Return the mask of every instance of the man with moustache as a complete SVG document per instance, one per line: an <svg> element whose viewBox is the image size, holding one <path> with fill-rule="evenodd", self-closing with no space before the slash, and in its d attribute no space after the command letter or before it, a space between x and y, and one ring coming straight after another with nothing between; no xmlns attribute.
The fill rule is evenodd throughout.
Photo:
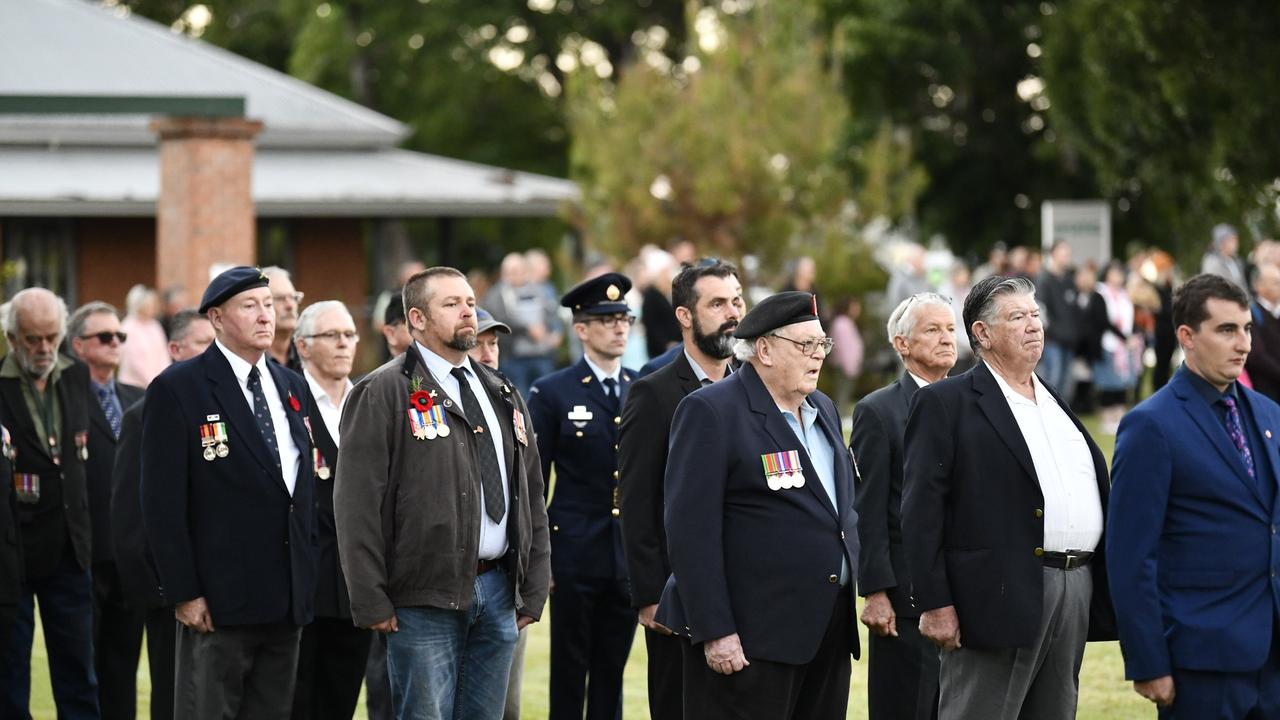
<svg viewBox="0 0 1280 720"><path fill-rule="evenodd" d="M1078 674L1087 640L1114 640L1114 621L1106 584L1103 529L1109 483L1103 454L1060 396L1033 373L1045 343L1033 283L1025 278L993 276L972 287L962 313L974 349L981 361L966 373L920 388L914 395L906 430L901 526L912 590L909 599L920 612L919 634L941 647L939 717L943 720L1066 720L1076 717Z"/></svg>
<svg viewBox="0 0 1280 720"><path fill-rule="evenodd" d="M267 359L275 333L275 313L267 278L257 268L238 266L217 275L204 292L200 306L215 330L216 342L195 359L169 367L148 386L143 422L141 499L148 543L152 549L165 595L174 603L177 621L174 716L181 718L234 717L287 718L291 713L301 628L312 621L317 558L316 499L308 419L313 413L302 378Z"/></svg>
<svg viewBox="0 0 1280 720"><path fill-rule="evenodd" d="M843 717L847 708L852 656L859 655L854 596L858 551L853 492L854 464L844 444L839 414L831 400L816 389L823 360L833 346L819 322L816 295L796 290L771 295L746 314L735 331L735 356L745 364L728 378L692 393L681 402L674 417L665 482L665 521L672 568L655 621L690 638L684 649L684 713L687 718L812 719Z"/></svg>
<svg viewBox="0 0 1280 720"><path fill-rule="evenodd" d="M682 719L682 686L683 640L653 620L657 605L671 571L664 525L664 475L666 471L669 431L676 408L685 396L728 375L733 335L745 310L742 289L735 266L715 260L684 267L672 281L672 297L683 340L680 353L671 363L633 383L621 414L618 455L621 526L633 604L643 626L648 659L648 691L650 715L656 720Z"/></svg>
<svg viewBox="0 0 1280 720"><path fill-rule="evenodd" d="M277 266L270 266L261 270L268 279L275 310L275 335L270 350L270 356L283 366L298 373L302 373L302 365L293 339L299 319L299 311L305 294L297 290L293 284L289 271Z"/></svg>
<svg viewBox="0 0 1280 720"><path fill-rule="evenodd" d="M145 609L129 599L123 589L111 540L111 529L114 522L110 512L111 478L124 410L142 398L143 388L116 381L115 373L120 364L122 347L127 339L115 308L108 304L95 301L78 308L68 322L71 352L87 366L90 377L90 424L86 476L93 533L94 636L95 668L98 677L100 710L103 719L125 718L132 720L136 713L136 677L145 620Z"/></svg>
<svg viewBox="0 0 1280 720"><path fill-rule="evenodd" d="M937 716L938 649L918 632L919 612L910 601L911 579L904 552L901 507L903 476L903 439L912 397L918 389L945 379L957 360L955 318L950 300L934 292L914 294L901 302L889 317L887 328L889 340L906 368L900 379L864 397L854 408L850 448L860 467L855 496L861 547L858 586L866 602L860 619L869 628L868 713L871 720L929 720Z"/></svg>
<svg viewBox="0 0 1280 720"><path fill-rule="evenodd" d="M1276 578L1280 560L1280 518L1275 501L1280 470L1280 406L1237 382L1251 350L1249 298L1239 286L1222 276L1206 274L1191 278L1174 294L1173 319L1185 362L1166 386L1129 412L1120 423L1115 454L1107 556L1126 673L1136 692L1158 705L1160 718L1280 718L1280 579Z"/></svg>
<svg viewBox="0 0 1280 720"><path fill-rule="evenodd" d="M93 644L92 534L85 471L88 448L88 403L90 395L87 367L57 353L67 329L67 309L62 299L44 288L31 288L18 292L7 305L6 335L11 351L0 364L0 416L8 418L14 451L13 472L25 577L18 600L18 613L4 660L0 664L0 717L29 717L31 650L35 631L34 605L38 599L54 698L60 718L99 718L98 691Z"/></svg>
<svg viewBox="0 0 1280 720"><path fill-rule="evenodd" d="M373 633L352 623L349 596L339 560L333 506L333 490L338 472L338 449L341 443L340 418L352 386L350 376L359 339L354 320L344 304L338 301L313 302L299 317L295 334L296 350L301 360L311 406L315 408L309 426L313 441L319 539L319 560L315 598L315 620L303 629L299 653L297 686L294 693L293 718L297 720L316 718L349 719L354 716Z"/></svg>
<svg viewBox="0 0 1280 720"><path fill-rule="evenodd" d="M350 594L354 623L388 633L387 664L396 716L442 720L458 717L487 720L501 718L517 629L539 619L549 589L549 552L541 467L526 404L507 381L466 355L476 342L475 296L461 271L437 266L415 275L404 287L404 302L415 343L406 353L370 373L353 388L341 421L342 440L334 501L339 551Z"/></svg>
<svg viewBox="0 0 1280 720"><path fill-rule="evenodd" d="M150 720L171 720L174 716L174 663L176 628L173 603L166 596L158 578L152 552L147 543L140 499L142 422L146 402L144 397L126 409L123 416L113 470L110 509L112 517L111 538L122 589L130 604L144 609L151 692ZM194 310L183 310L170 317L168 351L172 363L179 363L199 356L214 342L215 332L209 320Z"/></svg>
<svg viewBox="0 0 1280 720"><path fill-rule="evenodd" d="M635 634L636 612L631 608L619 521L617 441L622 405L635 371L620 365L634 319L624 298L632 282L620 273L607 273L579 284L561 297L561 304L573 313L572 329L582 343L584 355L576 364L537 380L531 390L530 405L544 478L555 468L555 484L548 512L551 534L553 581L551 631L550 714L552 720L582 719L592 720L611 720L621 716L623 671Z"/></svg>

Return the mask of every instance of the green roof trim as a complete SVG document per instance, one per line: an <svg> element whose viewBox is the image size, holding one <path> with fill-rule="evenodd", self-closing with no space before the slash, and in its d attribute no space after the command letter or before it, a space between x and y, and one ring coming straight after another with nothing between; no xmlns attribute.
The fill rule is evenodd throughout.
<svg viewBox="0 0 1280 720"><path fill-rule="evenodd" d="M241 96L102 96L80 95L0 95L0 114L148 114L181 117L212 117L216 118L241 117L245 116L245 98Z"/></svg>

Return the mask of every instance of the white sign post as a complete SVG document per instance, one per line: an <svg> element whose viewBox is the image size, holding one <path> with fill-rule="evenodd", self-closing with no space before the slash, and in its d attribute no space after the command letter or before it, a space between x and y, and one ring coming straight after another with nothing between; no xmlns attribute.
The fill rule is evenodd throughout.
<svg viewBox="0 0 1280 720"><path fill-rule="evenodd" d="M1047 254L1056 239L1063 239L1072 247L1074 263L1079 264L1092 259L1100 268L1112 259L1111 226L1111 213L1109 204L1104 201L1057 201L1044 201L1041 210L1043 251Z"/></svg>

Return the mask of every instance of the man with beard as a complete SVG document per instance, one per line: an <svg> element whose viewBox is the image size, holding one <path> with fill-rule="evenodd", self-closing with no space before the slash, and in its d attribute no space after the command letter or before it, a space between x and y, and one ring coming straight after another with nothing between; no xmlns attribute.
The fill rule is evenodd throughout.
<svg viewBox="0 0 1280 720"><path fill-rule="evenodd" d="M734 332L746 309L736 267L716 260L684 267L672 282L672 296L683 339L683 350L673 362L632 384L622 411L618 455L621 524L633 606L639 609L639 621L646 627L645 640L648 653L648 693L651 717L657 720L682 717L682 640L654 620L655 610L670 572L664 524L664 476L667 464L668 436L677 405L687 395L726 376Z"/></svg>
<svg viewBox="0 0 1280 720"><path fill-rule="evenodd" d="M263 273L268 279L275 311L275 335L270 350L270 356L282 365L298 373L302 373L302 363L292 339L298 324L300 307L305 294L297 291L291 280L289 271L277 266L271 266L263 269Z"/></svg>
<svg viewBox="0 0 1280 720"><path fill-rule="evenodd" d="M869 629L868 709L871 720L929 720L937 715L938 651L918 630L918 613L910 599L911 582L903 547L901 504L903 473L903 441L912 397L918 389L946 378L956 362L956 322L950 300L931 291L909 296L891 313L887 325L888 339L906 367L900 378L860 400L854 409L850 449L861 467L854 496L861 547L858 588L866 598L862 621Z"/></svg>
<svg viewBox="0 0 1280 720"><path fill-rule="evenodd" d="M572 328L583 345L584 355L576 364L535 381L529 403L545 478L549 477L554 463L556 480L548 515L551 528L553 592L551 630L550 719L582 719L585 705L587 720L612 720L621 714L623 672L635 634L636 612L631 608L619 522L617 444L621 407L635 372L620 365L634 319L624 298L632 282L620 273L607 273L577 285L563 296L560 303L574 314Z"/></svg>
<svg viewBox="0 0 1280 720"><path fill-rule="evenodd" d="M347 580L354 624L387 633L387 665L396 717L435 720L453 719L496 720L502 716L511 660L519 628L540 618L549 588L549 552L542 472L527 406L509 382L466 355L476 342L475 297L463 274L454 268L434 267L415 275L404 287L404 302L415 342L406 353L370 373L353 388L343 414L334 504L339 554Z"/></svg>
<svg viewBox="0 0 1280 720"><path fill-rule="evenodd" d="M97 680L93 665L93 597L90 570L92 542L85 469L88 452L88 375L85 367L57 354L67 328L67 309L62 299L44 288L30 288L17 293L7 306L6 335L11 352L0 363L0 398L16 452L13 471L26 580L18 600L18 613L4 660L0 665L0 717L29 717L30 662L34 631L34 602L38 599L49 662L51 683L59 718L98 718L99 713Z"/></svg>

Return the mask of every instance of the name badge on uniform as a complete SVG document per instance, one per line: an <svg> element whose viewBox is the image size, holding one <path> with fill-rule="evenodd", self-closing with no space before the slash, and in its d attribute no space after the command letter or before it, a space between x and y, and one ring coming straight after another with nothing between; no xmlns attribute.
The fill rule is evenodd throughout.
<svg viewBox="0 0 1280 720"><path fill-rule="evenodd" d="M794 450L761 455L766 481L770 489L775 491L785 489L802 487L805 482L798 451Z"/></svg>
<svg viewBox="0 0 1280 720"><path fill-rule="evenodd" d="M518 408L513 408L513 422L514 432L517 440L521 445L528 446L528 441L525 426L524 416Z"/></svg>
<svg viewBox="0 0 1280 720"><path fill-rule="evenodd" d="M229 448L227 442L229 438L225 422L211 422L201 425L200 430L201 437L202 455L205 460L211 462L218 458L226 458L229 454Z"/></svg>
<svg viewBox="0 0 1280 720"><path fill-rule="evenodd" d="M412 406L407 410L413 436L419 440L431 440L448 437L451 431L446 421L444 411L441 407L433 404L425 412Z"/></svg>
<svg viewBox="0 0 1280 720"><path fill-rule="evenodd" d="M576 405L567 415L567 419L571 421L576 428L581 429L585 427L588 421L593 418L593 413L587 410L585 405Z"/></svg>
<svg viewBox="0 0 1280 720"><path fill-rule="evenodd" d="M322 480L329 480L332 474L330 467L326 463L323 455L318 448L313 448L313 458L316 477Z"/></svg>
<svg viewBox="0 0 1280 720"><path fill-rule="evenodd" d="M34 504L38 502L40 498L40 479L38 475L21 473L14 473L13 480L18 502L25 504Z"/></svg>

